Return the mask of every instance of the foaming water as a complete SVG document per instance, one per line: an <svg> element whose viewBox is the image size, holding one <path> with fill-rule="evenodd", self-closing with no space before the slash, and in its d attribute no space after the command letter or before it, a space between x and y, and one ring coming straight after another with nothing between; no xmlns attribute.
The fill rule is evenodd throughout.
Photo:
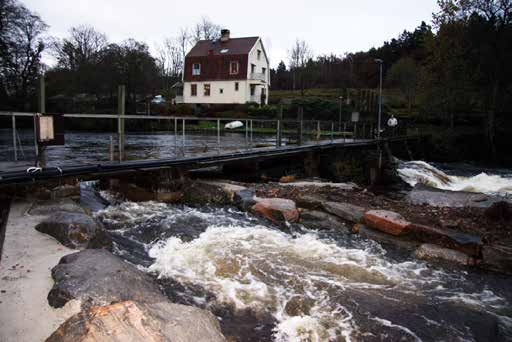
<svg viewBox="0 0 512 342"><path fill-rule="evenodd" d="M392 340L414 341L455 340L480 340L495 333L497 321L509 322L507 290L502 290L501 283L474 276L462 270L449 272L406 257L391 257L379 244L341 233L329 232L323 235L299 228L292 233L283 232L233 208L200 208L180 207L151 202L138 204L126 202L99 212L98 217L123 238L140 243L147 254L148 263L141 263L149 273L162 280L170 280L181 285L180 297L188 297L190 303L213 310L220 305L231 308L234 316L222 316L221 324L226 325L228 320L247 311L252 312L253 321L243 323L248 327L237 339L249 341L259 328L259 320L269 316L273 318L272 327L267 335L259 335L251 340L298 341L369 341ZM116 243L118 254L131 252Z"/></svg>
<svg viewBox="0 0 512 342"><path fill-rule="evenodd" d="M398 171L401 178L407 183L412 186L421 183L439 189L454 191L464 191L491 194L508 195L512 195L512 177L488 174L484 172L470 177L449 175L433 166L423 161L412 161L408 162L401 162Z"/></svg>

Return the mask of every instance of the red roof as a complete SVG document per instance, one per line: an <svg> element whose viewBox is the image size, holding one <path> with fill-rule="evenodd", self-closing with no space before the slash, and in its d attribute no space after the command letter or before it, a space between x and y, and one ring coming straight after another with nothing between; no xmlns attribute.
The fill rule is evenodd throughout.
<svg viewBox="0 0 512 342"><path fill-rule="evenodd" d="M190 51L185 57L199 57L206 56L210 55L210 50L213 50L213 55L235 55L248 54L259 38L260 37L245 37L243 38L231 38L227 41L223 42L219 40L202 40L198 41L194 47ZM221 50L228 50L223 53L221 53Z"/></svg>

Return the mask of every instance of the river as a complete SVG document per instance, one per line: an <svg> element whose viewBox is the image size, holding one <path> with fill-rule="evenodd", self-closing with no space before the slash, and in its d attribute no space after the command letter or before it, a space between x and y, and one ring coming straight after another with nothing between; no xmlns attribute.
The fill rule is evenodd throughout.
<svg viewBox="0 0 512 342"><path fill-rule="evenodd" d="M113 230L116 253L154 276L173 301L209 309L219 318L225 335L234 337L240 341L494 341L512 338L511 277L451 266L433 265L416 259L408 252L386 248L375 242L334 230L315 232L295 223L283 229L232 207L203 206L194 207L151 202L140 203L122 202L98 212L97 217ZM424 169L429 169L439 179L445 178L461 189L508 195L512 178L507 171L494 173L487 169L486 176L500 178L500 185L463 187L458 182L485 178L476 170L457 175L457 169L415 162L402 165L402 176L410 181L414 178L412 170L419 173L415 181L425 181Z"/></svg>

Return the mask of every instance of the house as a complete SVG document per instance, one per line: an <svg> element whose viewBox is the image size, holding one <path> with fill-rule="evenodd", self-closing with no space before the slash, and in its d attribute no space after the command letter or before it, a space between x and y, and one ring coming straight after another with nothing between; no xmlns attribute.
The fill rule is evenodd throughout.
<svg viewBox="0 0 512 342"><path fill-rule="evenodd" d="M219 40L200 40L189 52L185 58L185 66L183 78L183 102L187 104L243 104L249 102L255 102L261 104L268 104L268 99L270 78L269 61L260 37L231 38L229 30L223 29Z"/></svg>

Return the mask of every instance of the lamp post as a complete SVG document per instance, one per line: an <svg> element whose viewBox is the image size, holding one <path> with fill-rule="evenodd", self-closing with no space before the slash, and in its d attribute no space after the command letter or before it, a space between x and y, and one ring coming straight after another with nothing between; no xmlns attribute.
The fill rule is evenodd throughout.
<svg viewBox="0 0 512 342"><path fill-rule="evenodd" d="M381 127L382 104L382 88L383 68L383 60L381 59L375 59L375 62L379 64L380 68L380 75L379 94L379 101L378 120L378 131L377 138L380 139Z"/></svg>

